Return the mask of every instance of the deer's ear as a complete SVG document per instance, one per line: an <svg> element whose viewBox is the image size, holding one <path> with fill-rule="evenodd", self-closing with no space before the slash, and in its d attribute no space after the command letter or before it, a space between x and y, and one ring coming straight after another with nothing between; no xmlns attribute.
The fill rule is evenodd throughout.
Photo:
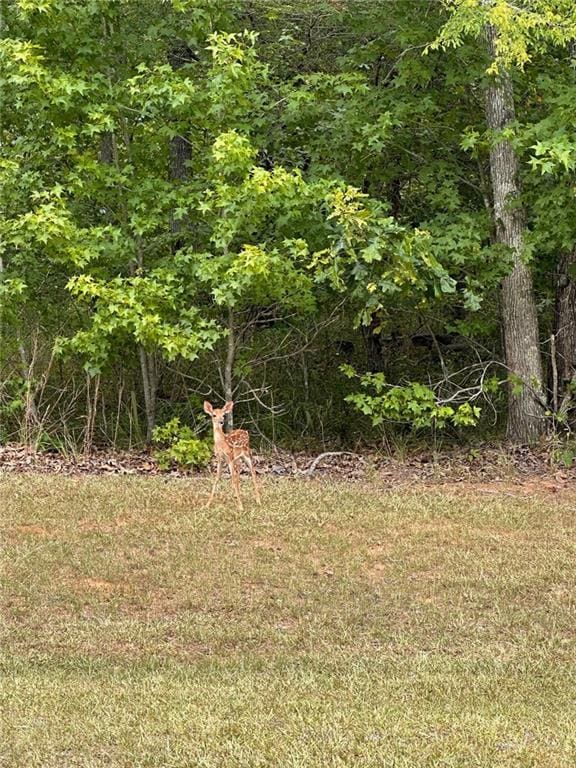
<svg viewBox="0 0 576 768"><path fill-rule="evenodd" d="M233 411L234 403L233 401L229 401L224 405L223 409L223 413L227 414Z"/></svg>
<svg viewBox="0 0 576 768"><path fill-rule="evenodd" d="M210 415L213 415L213 408L212 404L208 401L204 401L203 408L204 412Z"/></svg>

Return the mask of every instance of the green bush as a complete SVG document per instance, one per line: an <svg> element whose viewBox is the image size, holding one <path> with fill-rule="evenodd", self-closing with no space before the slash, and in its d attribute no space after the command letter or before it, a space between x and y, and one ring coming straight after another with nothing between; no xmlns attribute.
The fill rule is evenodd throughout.
<svg viewBox="0 0 576 768"><path fill-rule="evenodd" d="M196 468L206 466L210 460L212 452L211 447L206 441L196 438L191 428L181 424L179 418L174 418L165 424L154 429L153 434L153 443L160 447L153 453L161 469L168 469L175 465L188 468Z"/></svg>
<svg viewBox="0 0 576 768"><path fill-rule="evenodd" d="M371 419L373 426L378 426L386 421L409 424L416 428L428 428L434 426L441 429L450 424L461 427L476 425L481 414L481 408L468 402L457 405L449 405L438 402L435 392L430 388L418 382L411 382L404 386L389 385L383 373L366 373L359 376L351 365L343 365L340 370L349 378L358 378L361 387L364 391L348 395L345 399L363 414Z"/></svg>

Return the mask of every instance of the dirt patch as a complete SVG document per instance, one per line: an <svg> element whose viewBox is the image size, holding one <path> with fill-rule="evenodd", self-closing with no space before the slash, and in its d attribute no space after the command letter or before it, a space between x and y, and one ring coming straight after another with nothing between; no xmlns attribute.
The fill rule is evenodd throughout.
<svg viewBox="0 0 576 768"><path fill-rule="evenodd" d="M540 477L535 477L528 480L509 480L505 481L497 480L480 482L470 481L458 481L435 483L426 483L426 489L431 490L437 490L444 494L458 496L488 496L500 495L509 497L526 498L533 496L549 497L556 494L559 498L576 498L576 478L565 474L560 475L556 474Z"/></svg>
<svg viewBox="0 0 576 768"><path fill-rule="evenodd" d="M76 592L87 593L96 593L107 596L125 591L126 585L121 583L99 578L88 577L76 579L71 583L73 588Z"/></svg>
<svg viewBox="0 0 576 768"><path fill-rule="evenodd" d="M263 538L265 539L257 539L252 541L252 546L256 549L264 550L269 552L278 553L282 552L284 547L284 543L280 540L271 538L269 539Z"/></svg>
<svg viewBox="0 0 576 768"><path fill-rule="evenodd" d="M10 529L9 533L27 535L45 538L53 538L53 534L44 527L36 524L20 524Z"/></svg>
<svg viewBox="0 0 576 768"><path fill-rule="evenodd" d="M381 585L389 574L394 564L392 562L388 563L384 562L376 562L366 569L365 576L369 583L376 585Z"/></svg>
<svg viewBox="0 0 576 768"><path fill-rule="evenodd" d="M252 580L245 580L242 585L242 594L247 598L251 599L255 597L261 597L276 590L265 581L259 580L260 581Z"/></svg>

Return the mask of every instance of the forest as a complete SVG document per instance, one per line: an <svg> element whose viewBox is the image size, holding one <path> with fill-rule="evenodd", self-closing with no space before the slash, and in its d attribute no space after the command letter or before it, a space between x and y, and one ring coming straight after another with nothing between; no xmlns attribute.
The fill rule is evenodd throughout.
<svg viewBox="0 0 576 768"><path fill-rule="evenodd" d="M398 447L414 441L466 444L487 440L531 445L548 439L570 446L576 408L576 7L570 0L0 0L0 442L68 452L164 446L164 458L190 466L207 462L209 431L201 403L235 401L234 424L248 427L263 451L272 445L292 449Z"/></svg>

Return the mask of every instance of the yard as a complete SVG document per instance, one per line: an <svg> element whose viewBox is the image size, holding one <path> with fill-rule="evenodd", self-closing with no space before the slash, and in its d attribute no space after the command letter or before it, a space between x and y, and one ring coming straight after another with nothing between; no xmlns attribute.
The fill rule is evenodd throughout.
<svg viewBox="0 0 576 768"><path fill-rule="evenodd" d="M282 768L339 766L399 768L532 766L536 768L572 768L576 763L576 494L516 491L512 486L451 485L383 490L376 479L356 483L291 480L266 481L262 508L248 502L249 485L243 484L246 512L237 513L227 480L210 510L201 508L209 490L209 480L124 477L97 478L5 474L0 479L3 556L3 735L0 762L7 768L185 768Z"/></svg>

